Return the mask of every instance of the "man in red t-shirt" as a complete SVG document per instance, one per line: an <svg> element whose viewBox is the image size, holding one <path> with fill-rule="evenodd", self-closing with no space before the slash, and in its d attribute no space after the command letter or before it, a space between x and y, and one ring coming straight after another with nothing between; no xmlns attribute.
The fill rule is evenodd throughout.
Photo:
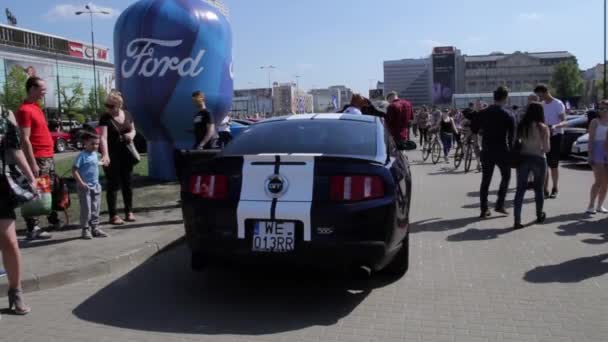
<svg viewBox="0 0 608 342"><path fill-rule="evenodd" d="M409 131L410 123L413 119L413 109L410 102L399 98L397 92L392 92L387 95L387 100L389 104L385 121L388 129L397 144L399 144L409 140Z"/></svg>
<svg viewBox="0 0 608 342"><path fill-rule="evenodd" d="M25 100L21 105L16 113L16 117L20 130L23 151L35 176L50 175L54 172L54 145L45 116L37 103L43 99L46 93L45 81L37 77L30 77L26 83L27 96ZM39 220L34 217L29 218L25 218L27 226L27 240L42 239L49 239L51 235L39 227ZM48 218L50 224L54 227L58 227L60 222L55 211Z"/></svg>

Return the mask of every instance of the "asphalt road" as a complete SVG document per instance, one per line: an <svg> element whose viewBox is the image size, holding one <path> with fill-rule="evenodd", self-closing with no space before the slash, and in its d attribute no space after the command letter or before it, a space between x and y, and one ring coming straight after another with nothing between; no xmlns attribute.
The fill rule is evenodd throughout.
<svg viewBox="0 0 608 342"><path fill-rule="evenodd" d="M464 174L444 165L415 164L418 153L412 153L414 184L411 266L407 275L400 279L377 278L370 281L345 279L340 274L282 268L213 267L203 274L189 271L187 249L182 246L130 271L49 291L31 293L27 298L34 311L27 318L4 315L0 322L1 340L10 341L392 341L607 341L608 332L608 216L589 217L583 213L592 176L586 166L572 165L563 168L560 198L547 202L548 222L541 226L531 225L520 231L511 231L512 218L496 216L484 221L477 220L479 173ZM533 200L528 197L524 213L526 222L533 222Z"/></svg>

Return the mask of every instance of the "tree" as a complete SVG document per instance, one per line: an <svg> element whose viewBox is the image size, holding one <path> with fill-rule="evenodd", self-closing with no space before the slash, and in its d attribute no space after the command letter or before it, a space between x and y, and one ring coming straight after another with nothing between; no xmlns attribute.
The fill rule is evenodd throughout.
<svg viewBox="0 0 608 342"><path fill-rule="evenodd" d="M571 61L567 61L559 64L555 67L551 81L551 85L557 97L563 99L568 99L581 96L583 91L583 80L577 62Z"/></svg>
<svg viewBox="0 0 608 342"><path fill-rule="evenodd" d="M82 104L84 97L84 91L83 86L81 82L77 82L77 83L70 85L60 87L58 92L62 100L62 106L64 110L68 117L72 117L76 114L82 110Z"/></svg>
<svg viewBox="0 0 608 342"><path fill-rule="evenodd" d="M27 79L27 75L21 67L17 66L13 66L7 76L5 84L0 95L0 103L9 109L15 112L26 97L26 91L25 86Z"/></svg>
<svg viewBox="0 0 608 342"><path fill-rule="evenodd" d="M103 109L104 108L103 104L107 96L107 92L105 88L98 86L97 93L97 117L95 117L95 96L94 87L91 88L89 92L85 107L85 114L91 116L91 119L96 120Z"/></svg>

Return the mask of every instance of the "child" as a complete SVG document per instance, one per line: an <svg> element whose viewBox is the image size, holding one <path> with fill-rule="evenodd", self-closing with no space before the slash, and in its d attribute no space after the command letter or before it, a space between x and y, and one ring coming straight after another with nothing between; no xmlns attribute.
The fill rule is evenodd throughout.
<svg viewBox="0 0 608 342"><path fill-rule="evenodd" d="M80 206L80 221L82 228L82 239L89 240L94 237L99 238L103 238L109 235L98 228L101 199L101 186L99 182L99 167L100 163L98 158L99 138L97 135L88 132L83 135L84 150L79 154L74 163L72 171L77 183Z"/></svg>

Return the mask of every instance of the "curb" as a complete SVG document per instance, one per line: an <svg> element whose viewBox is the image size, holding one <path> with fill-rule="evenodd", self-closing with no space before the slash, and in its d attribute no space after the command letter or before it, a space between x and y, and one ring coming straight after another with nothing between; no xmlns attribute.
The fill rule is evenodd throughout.
<svg viewBox="0 0 608 342"><path fill-rule="evenodd" d="M156 241L146 241L144 246L115 257L108 258L102 261L72 269L61 271L55 273L42 275L30 274L24 274L22 278L22 288L25 293L46 290L110 274L121 271L127 270L133 267L141 264L152 258L162 254L181 244L185 240L185 236L175 237L176 234L167 234ZM5 297L8 291L8 283L0 283L0 298Z"/></svg>

